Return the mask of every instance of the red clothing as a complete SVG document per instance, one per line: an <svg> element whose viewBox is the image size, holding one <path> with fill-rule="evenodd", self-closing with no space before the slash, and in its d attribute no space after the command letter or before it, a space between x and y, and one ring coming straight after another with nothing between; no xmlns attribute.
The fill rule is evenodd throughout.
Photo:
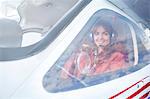
<svg viewBox="0 0 150 99"><path fill-rule="evenodd" d="M69 72L72 76L73 75L77 77L80 77L81 74L87 75L91 76L92 75L102 74L100 73L108 72L123 68L124 67L126 62L125 63L125 58L124 54L123 54L120 52L115 51L111 53L108 54L104 53L101 54L96 56L92 50L88 53L84 51L83 51L77 55L72 55L66 63L65 62L64 69ZM65 72L63 70L61 74L62 78L68 78L68 74Z"/></svg>
<svg viewBox="0 0 150 99"><path fill-rule="evenodd" d="M113 71L121 68L125 66L125 62L124 55L122 53L118 52L115 52L112 54L111 55L108 59L104 60L105 61L101 64L96 64L99 66L96 66L96 70L94 74L97 74L105 72Z"/></svg>

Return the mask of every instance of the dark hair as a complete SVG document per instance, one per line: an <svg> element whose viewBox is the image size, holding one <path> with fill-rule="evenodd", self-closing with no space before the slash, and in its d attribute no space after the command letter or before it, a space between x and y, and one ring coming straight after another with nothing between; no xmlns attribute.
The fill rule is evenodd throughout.
<svg viewBox="0 0 150 99"><path fill-rule="evenodd" d="M114 31L110 23L106 21L102 20L97 20L99 21L96 21L91 30L93 36L93 33L97 28L101 26L105 28L105 29L109 34L111 38Z"/></svg>

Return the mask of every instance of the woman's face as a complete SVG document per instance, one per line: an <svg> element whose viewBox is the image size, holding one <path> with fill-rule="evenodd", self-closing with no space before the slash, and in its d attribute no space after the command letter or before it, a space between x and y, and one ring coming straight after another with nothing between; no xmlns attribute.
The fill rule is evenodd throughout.
<svg viewBox="0 0 150 99"><path fill-rule="evenodd" d="M110 43L110 36L107 30L102 26L98 26L97 28L96 26L94 33L93 32L94 40L94 41L97 47L101 46L105 47L106 46Z"/></svg>

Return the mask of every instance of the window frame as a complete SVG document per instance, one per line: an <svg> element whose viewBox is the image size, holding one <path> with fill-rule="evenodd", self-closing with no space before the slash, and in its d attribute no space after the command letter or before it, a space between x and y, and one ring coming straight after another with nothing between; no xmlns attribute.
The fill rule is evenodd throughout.
<svg viewBox="0 0 150 99"><path fill-rule="evenodd" d="M135 64L134 66L125 69L125 70L117 70L117 72L123 72L124 74L120 76L114 78L106 81L107 81L113 80L118 78L127 75L127 74L125 74L125 71L130 70L131 72L130 73L127 73L129 74L131 73L134 72L142 68L141 67L135 68L134 67L135 67L140 64ZM63 55L63 53L65 53L66 50L72 43L76 38L78 36L82 29L83 29L91 18L97 12L101 10L104 10L104 9L97 10L95 13L93 13L84 25L80 30L76 36L69 44L67 48L65 48L65 50L63 52L62 55L60 55L56 62L55 62L52 67L54 67L55 63L57 63L57 62L59 59ZM114 10L111 10L111 11L113 11L114 13L118 14L123 17L122 18L126 18L127 19L126 22L128 22L129 24L128 24L128 27L129 27L129 24L132 26L130 28L133 28L133 26L129 22L130 22L136 25L133 21L130 20L129 18L117 12L117 11ZM79 81L80 83L78 83L79 85L83 85L83 86L89 86L89 85L92 86L92 85L101 84L101 83L105 83L101 81L101 82L99 82L97 83L97 82L93 81L95 83L91 85L81 81L80 80L76 79L77 81ZM135 49L135 48L137 48L137 47L135 47L135 46L137 46L137 42L136 41L134 41L134 43L133 43L133 36L135 37L136 34L135 34L135 31L133 30L133 35L131 36L132 37L132 43L135 44L133 47L135 47L134 49L137 50L137 49ZM110 75L111 77L112 73L108 73L108 74L106 74L106 76ZM101 77L100 77L101 78L101 77L105 77L105 75L101 75ZM134 53L137 58L138 57L137 54L135 54L135 52ZM97 77L93 77L93 79ZM110 10L110 9L107 9L107 10ZM133 70L130 70L130 69L133 69ZM135 38L135 40L137 39ZM51 68L49 70L51 70ZM82 88L81 86L80 88ZM62 90L63 92L64 90ZM131 29L130 29L131 32ZM45 88L45 87L43 86ZM105 8L106 9L106 8ZM74 27L75 28L75 27ZM131 34L131 33L130 33ZM134 68L134 69L133 68ZM46 74L45 74L46 75ZM44 80L43 80L44 81Z"/></svg>

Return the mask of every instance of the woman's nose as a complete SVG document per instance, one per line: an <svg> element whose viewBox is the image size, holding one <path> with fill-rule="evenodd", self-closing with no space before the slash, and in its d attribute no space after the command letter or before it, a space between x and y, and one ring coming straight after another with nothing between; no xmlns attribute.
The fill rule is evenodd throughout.
<svg viewBox="0 0 150 99"><path fill-rule="evenodd" d="M103 35L101 34L99 34L98 38L101 39L103 39Z"/></svg>

